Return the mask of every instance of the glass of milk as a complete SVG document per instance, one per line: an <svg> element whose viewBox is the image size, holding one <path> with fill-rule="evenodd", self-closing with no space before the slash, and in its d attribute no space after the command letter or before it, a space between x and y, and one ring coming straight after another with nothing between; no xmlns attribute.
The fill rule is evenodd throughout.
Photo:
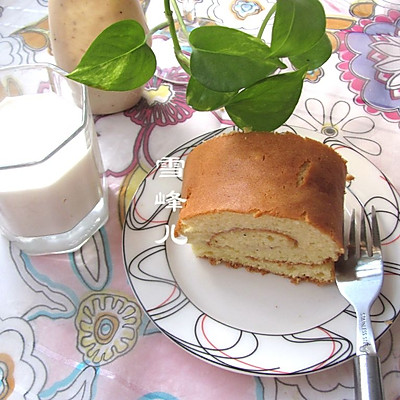
<svg viewBox="0 0 400 400"><path fill-rule="evenodd" d="M68 252L78 249L105 223L108 217L107 188L93 120L84 86L65 77L64 71L50 64L33 64L28 65L0 68L0 229L9 240L16 243L21 250L31 255Z"/></svg>

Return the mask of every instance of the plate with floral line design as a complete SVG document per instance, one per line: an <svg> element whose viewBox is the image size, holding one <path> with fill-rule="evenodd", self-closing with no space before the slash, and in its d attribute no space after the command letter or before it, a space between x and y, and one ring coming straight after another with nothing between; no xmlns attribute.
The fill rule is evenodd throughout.
<svg viewBox="0 0 400 400"><path fill-rule="evenodd" d="M135 295L150 318L161 331L183 349L205 361L217 366L241 373L263 376L286 376L313 373L339 364L354 356L356 324L353 309L340 294L334 284L322 287L306 282L296 285L285 278L270 274L264 275L248 272L244 269L228 268L222 264L215 266L194 256L189 245L171 235L179 214L179 202L173 206L164 197L175 193L175 199L179 199L182 181L179 169L192 149L202 142L220 134L228 132L232 128L225 128L202 135L182 145L166 156L165 160L174 160L176 173L165 175L161 163L151 171L139 186L128 210L124 224L123 245L124 260L128 278ZM347 185L345 197L345 219L351 209L364 207L368 213L373 203L378 213L385 265L385 277L382 291L371 311L373 326L377 338L387 331L400 311L400 239L399 196L385 176L361 154L339 140L300 128L285 127L297 134L321 141L332 147L347 160L348 172L356 178Z"/></svg>

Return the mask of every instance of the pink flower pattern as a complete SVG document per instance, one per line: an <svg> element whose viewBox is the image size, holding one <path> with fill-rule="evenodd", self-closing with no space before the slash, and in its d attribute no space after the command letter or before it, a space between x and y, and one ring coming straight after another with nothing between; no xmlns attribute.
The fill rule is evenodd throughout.
<svg viewBox="0 0 400 400"><path fill-rule="evenodd" d="M124 112L124 116L129 118L133 122L141 127L135 139L133 150L132 158L129 164L125 169L119 171L107 170L109 176L121 177L126 175L135 169L139 163L139 154L142 152L146 161L150 167L154 166L155 162L149 152L149 140L154 128L158 126L163 127L176 125L182 123L191 118L194 112L194 110L186 104L185 98L186 86L184 85L169 83L155 76L147 83L143 98L137 105L130 109Z"/></svg>
<svg viewBox="0 0 400 400"><path fill-rule="evenodd" d="M339 51L340 62L337 67L341 71L341 79L348 83L349 90L355 94L354 100L355 104L362 106L367 113L373 115L380 115L388 121L398 123L400 122L400 86L399 82L400 46L399 36L400 24L400 11L390 10L387 15L378 15L371 19L361 19L348 31L337 33L341 40Z"/></svg>

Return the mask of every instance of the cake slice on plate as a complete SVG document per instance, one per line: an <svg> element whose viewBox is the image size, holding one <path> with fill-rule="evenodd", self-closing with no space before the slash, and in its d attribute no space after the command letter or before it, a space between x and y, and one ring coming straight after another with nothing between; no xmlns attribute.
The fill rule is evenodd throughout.
<svg viewBox="0 0 400 400"><path fill-rule="evenodd" d="M306 280L321 284L334 282L334 262L343 251L342 238L343 207L346 176L346 163L332 148L320 142L290 133L251 132L247 133L236 132L216 137L197 146L186 159L181 197L187 199L180 212L176 233L187 237L195 255L209 259L212 264L223 262L232 267L244 267L251 271L265 273L269 272L288 277L295 282Z"/></svg>

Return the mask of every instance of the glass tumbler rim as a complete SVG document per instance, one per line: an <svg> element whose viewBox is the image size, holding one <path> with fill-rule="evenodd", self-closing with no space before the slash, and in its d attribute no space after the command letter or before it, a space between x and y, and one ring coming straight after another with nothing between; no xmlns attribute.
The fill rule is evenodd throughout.
<svg viewBox="0 0 400 400"><path fill-rule="evenodd" d="M0 171L20 168L30 167L44 163L51 158L76 137L87 126L90 113L88 106L88 91L86 85L82 84L79 82L72 80L67 77L67 72L54 64L43 62L39 62L41 63L12 65L0 67L0 74L8 71L33 70L38 70L42 69L48 71L48 75L55 72L73 84L80 89L80 93L82 100L82 118L80 126L73 132L68 137L42 158L38 160L15 164L0 166ZM4 98L14 97L12 96L6 96Z"/></svg>

